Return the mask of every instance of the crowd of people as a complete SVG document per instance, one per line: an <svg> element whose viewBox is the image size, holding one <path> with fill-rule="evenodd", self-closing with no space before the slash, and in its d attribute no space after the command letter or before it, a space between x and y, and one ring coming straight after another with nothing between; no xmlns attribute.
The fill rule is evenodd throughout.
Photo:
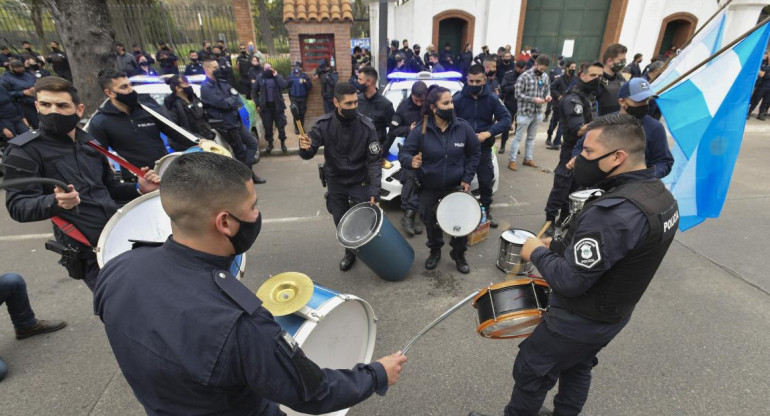
<svg viewBox="0 0 770 416"><path fill-rule="evenodd" d="M11 132L2 167L8 186L5 203L12 218L20 222L53 220L55 239L70 277L83 280L94 293L95 308L127 381L148 413L179 413L278 414L278 403L306 412L321 413L347 408L395 383L407 358L399 352L345 371L319 369L249 291L226 270L234 256L248 251L259 234L262 222L255 185L265 181L254 173L256 142L243 125L237 110L242 106L227 49L205 43L201 51L189 51L190 64L181 75L174 52L163 43L154 58L135 48L131 55L117 44L117 67L100 71L98 84L107 99L84 130L77 125L86 110L73 84L62 76L36 76L9 60L10 76L33 81L19 85L0 106L17 109L15 128L34 124L38 130ZM664 67L655 63L640 71L641 55L627 65L625 45L611 44L596 61L581 63L557 58L554 67L548 55L528 46L515 60L509 46L474 56L469 45L456 57L448 44L440 54L430 45L426 54L406 41L391 43L388 70L455 70L463 74L464 88L453 96L448 89L418 81L396 109L378 90L379 74L360 49L352 53L353 71L349 82L339 82L333 66L323 61L311 79L296 62L286 79L244 44L236 61L243 89L254 101L265 126L269 152L273 147L273 127L285 152L286 120L282 91L287 88L297 121L302 121L313 79L319 79L326 112L299 141L299 157L310 160L323 148L326 205L336 226L353 203L379 203L384 155L399 134L406 138L397 155L402 167L401 224L408 236L423 232L414 215L420 214L430 251L423 268L431 271L439 266L445 234L436 223L435 208L441 198L457 190L468 192L473 178L478 176L480 203L492 228L498 225L491 212L493 182L516 177L493 178L493 150L500 135L502 154L510 130L515 131L507 168L517 172L520 141L525 141L521 166L534 167L534 139L545 113L553 115L546 146L561 151L544 216L553 225L545 239L531 238L522 246L521 258L533 262L552 289L547 316L520 348L513 369L515 385L505 415L537 415L549 390L559 381L555 414L578 414L586 400L596 355L625 327L673 239L679 214L676 203L661 181L673 164L664 129L650 103L655 98L649 84ZM121 204L157 189L174 233L166 241L140 245L99 268L93 250L105 225ZM175 151L196 145L185 132L209 141L214 126L232 147L234 159L206 152L183 154L160 177L149 167L168 153L159 135L164 132ZM146 72L141 63L158 64L171 91L162 106L141 102L128 77ZM18 336L58 330L64 323L39 321L15 309L12 313ZM143 173L117 180L98 148L111 148ZM605 194L589 199L578 215L569 215L569 193L581 188L600 188ZM466 237L452 237L450 256L458 272L469 274ZM185 77L188 69L206 75L198 97ZM347 249L338 267L350 271L356 260L356 253ZM17 279L12 293L0 285L1 301L14 292L25 298ZM156 111L166 115L183 131L157 118ZM189 316L205 316L203 323Z"/></svg>

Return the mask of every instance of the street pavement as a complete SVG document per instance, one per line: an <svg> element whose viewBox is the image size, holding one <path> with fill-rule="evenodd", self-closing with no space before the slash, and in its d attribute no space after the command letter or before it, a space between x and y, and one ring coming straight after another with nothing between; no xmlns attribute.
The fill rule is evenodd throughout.
<svg viewBox="0 0 770 416"><path fill-rule="evenodd" d="M770 364L767 353L770 346L770 277L767 272L770 222L770 186L766 180L770 155L770 124L750 120L722 216L678 236L627 327L599 355L599 365L594 369L592 387L584 415L720 415L767 414L770 407ZM545 149L543 125L535 144L535 160L543 168L520 167L518 173L505 169L508 155L499 155L501 183L493 204L493 215L502 225L485 241L469 249L470 275L458 274L445 248L439 268L429 272L422 267L428 252L424 233L409 240L417 254L410 275L402 282L383 282L360 261L347 274L339 271L338 262L344 252L335 237L332 221L326 210L316 168L322 157L305 162L293 151L265 156L255 170L269 182L257 187L264 224L255 246L249 251L245 284L255 291L268 276L287 271L306 272L317 284L367 300L378 317L374 359L398 350L423 327L470 293L505 278L495 266L500 233L510 226L537 231L544 221L543 207L549 193L558 152ZM6 379L0 383L0 416L143 415L143 409L133 396L115 360L98 317L93 315L90 290L81 282L70 279L43 245L52 228L48 223L19 224L10 219L5 209L0 214L0 271L24 274L35 313L42 319L65 319L69 324L63 331L15 341L10 319L0 318L0 354L11 369ZM512 388L511 370L519 340L488 340L477 336L474 309L467 305L431 331L412 347L400 381L383 397L376 396L350 410L349 415L465 415L472 409L491 415L501 415ZM386 216L398 227L399 203L385 203ZM289 147L296 148L296 137L289 127Z"/></svg>

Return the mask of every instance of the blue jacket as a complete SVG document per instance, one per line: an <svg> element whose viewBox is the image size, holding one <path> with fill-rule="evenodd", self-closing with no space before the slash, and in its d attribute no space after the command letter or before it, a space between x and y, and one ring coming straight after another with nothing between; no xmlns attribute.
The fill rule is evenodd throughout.
<svg viewBox="0 0 770 416"><path fill-rule="evenodd" d="M0 85L0 120L13 120L20 119L24 116L21 110L18 106L15 99L11 96L6 88Z"/></svg>
<svg viewBox="0 0 770 416"><path fill-rule="evenodd" d="M238 92L233 88L225 80L214 80L207 78L201 86L201 94L200 98L204 105L208 113L210 118L223 120L223 128L230 129L239 127L241 123L238 110L242 105Z"/></svg>
<svg viewBox="0 0 770 416"><path fill-rule="evenodd" d="M469 91L468 85L465 85L460 93L455 94L453 98L455 113L457 117L467 121L476 133L488 131L492 136L481 144L485 148L491 148L494 143L494 137L502 133L510 128L512 121L511 115L497 96L491 93L486 84L478 98L474 98Z"/></svg>
<svg viewBox="0 0 770 416"><path fill-rule="evenodd" d="M462 182L470 184L476 172L480 159L480 144L471 126L464 120L454 117L443 134L435 124L433 117L429 117L424 136L422 132L422 122L417 124L408 136L399 152L399 161L402 167L411 168L412 160L415 155L422 152L422 165L417 170L417 176L420 182L426 189L437 190L447 190L457 186Z"/></svg>
<svg viewBox="0 0 770 416"><path fill-rule="evenodd" d="M34 105L35 98L23 94L23 91L34 86L37 79L32 73L25 71L19 75L15 74L11 69L0 77L0 83L16 101L18 104L27 105Z"/></svg>
<svg viewBox="0 0 770 416"><path fill-rule="evenodd" d="M293 73L288 77L287 81L289 92L289 97L306 97L312 88L312 83L309 77L305 73L300 71L298 74ZM300 81L304 79L306 81L303 83Z"/></svg>

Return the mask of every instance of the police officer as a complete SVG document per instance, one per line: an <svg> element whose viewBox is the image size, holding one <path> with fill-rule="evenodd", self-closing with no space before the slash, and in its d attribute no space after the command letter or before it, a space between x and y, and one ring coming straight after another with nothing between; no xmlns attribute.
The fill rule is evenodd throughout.
<svg viewBox="0 0 770 416"><path fill-rule="evenodd" d="M561 98L577 81L577 66L576 62L572 60L568 60L564 65L564 71L559 75L554 75L553 70L551 73L551 85L550 89L553 100L549 104L553 104L553 116L547 131L546 145L549 149L558 150L561 144L562 130L560 123L561 118L559 102ZM556 134L554 140L551 139L555 130Z"/></svg>
<svg viewBox="0 0 770 416"><path fill-rule="evenodd" d="M162 245L139 247L110 261L100 275L94 299L94 308L102 320L115 357L136 397L149 414L280 415L279 403L304 413L320 414L337 411L359 403L374 393L385 395L388 386L397 382L405 357L399 352L368 364L359 364L348 370L322 369L308 358L291 335L282 329L254 294L227 271L234 255L246 252L259 236L262 222L250 169L234 160L214 153L200 152L180 156L164 174L160 195L164 211L171 217L172 235Z"/></svg>
<svg viewBox="0 0 770 416"><path fill-rule="evenodd" d="M176 75L179 74L178 65L178 58L175 54L164 41L158 42L159 48L158 52L156 54L156 60L160 65L162 74L172 74Z"/></svg>
<svg viewBox="0 0 770 416"><path fill-rule="evenodd" d="M759 111L756 118L763 121L766 120L767 112L770 105L770 64L767 63L767 56L768 52L765 52L765 60L763 65L758 73L758 78L755 89L751 97L749 111L746 118L753 112L755 108L759 105Z"/></svg>
<svg viewBox="0 0 770 416"><path fill-rule="evenodd" d="M0 130L2 134L0 137L0 147L2 147L6 140L10 139L29 130L28 125L23 112L14 99L2 85L0 85Z"/></svg>
<svg viewBox="0 0 770 416"><path fill-rule="evenodd" d="M484 67L477 65L472 65L468 72L467 82L461 92L454 95L454 107L457 117L467 121L476 133L478 140L481 144L480 157L477 174L479 183L480 201L486 212L491 228L496 228L499 224L491 217L492 190L494 175L492 148L494 145L495 137L511 127L512 120L511 115L496 95L492 94L486 83L487 79L484 72Z"/></svg>
<svg viewBox="0 0 770 416"><path fill-rule="evenodd" d="M335 106L333 102L335 88L338 82L338 74L334 68L330 68L326 60L322 59L319 63L316 72L316 76L320 78L321 86L321 93L323 104L323 110L325 114L335 110Z"/></svg>
<svg viewBox="0 0 770 416"><path fill-rule="evenodd" d="M494 59L489 59L484 61L484 69L486 77L486 81L485 84L489 91L497 97L499 97L501 92L500 89L500 83L497 76L498 72L497 69L498 61Z"/></svg>
<svg viewBox="0 0 770 416"><path fill-rule="evenodd" d="M546 220L552 222L547 234L552 235L558 223L556 219L564 220L568 213L568 198L570 193L576 190L571 169L568 165L572 156L573 148L584 132L586 127L592 120L592 109L595 102L595 95L603 69L601 62L593 62L580 75L577 83L563 95L557 105L563 131L563 143L561 147L559 162L554 170L553 185L545 208Z"/></svg>
<svg viewBox="0 0 770 416"><path fill-rule="evenodd" d="M285 143L286 139L285 127L287 123L285 112L286 108L282 93L282 90L286 88L287 84L283 77L274 70L271 64L265 63L262 76L258 78L253 87L252 96L257 105L257 109L265 129L265 138L268 144L265 152L269 154L273 149L273 126L274 124L278 132L281 148L284 153L288 150Z"/></svg>
<svg viewBox="0 0 770 416"><path fill-rule="evenodd" d="M381 145L384 145L386 141L386 132L387 126L391 123L395 111L392 103L377 90L378 72L370 65L359 70L358 80L359 98L358 96L359 106L358 111L372 121L376 127L377 135ZM386 165L385 160L383 160L383 165Z"/></svg>
<svg viewBox="0 0 770 416"><path fill-rule="evenodd" d="M236 159L251 167L256 163L255 158L258 148L258 143L254 137L243 124L238 110L243 105L237 91L224 80L227 75L220 70L218 62L214 60L206 60L203 64L207 79L201 86L201 100L210 117L223 121L222 126L225 132L224 136L233 150L233 154ZM255 183L260 184L266 182L265 178L257 177Z"/></svg>
<svg viewBox="0 0 770 416"><path fill-rule="evenodd" d="M57 217L74 226L86 238L83 242L65 234L60 228L54 228L55 240L69 251L60 263L66 266L72 278L82 279L92 291L99 271L94 251L103 228L119 206L118 202L127 202L142 194L156 189L160 178L145 166L145 176L136 183L121 183L116 180L105 158L85 143L93 139L84 131L75 127L86 110L73 84L59 77L46 77L35 83L37 103L42 128L25 133L11 140L3 165L6 181L17 179L31 179L29 184L6 189L6 205L12 219L21 222L41 221ZM39 181L40 178L55 179L69 185L66 190Z"/></svg>
<svg viewBox="0 0 770 416"><path fill-rule="evenodd" d="M420 120L422 109L427 91L427 85L422 81L417 81L412 86L410 96L402 100L396 111L388 133L388 140L384 152L388 152L397 137L402 137L406 138ZM409 237L422 233L422 227L415 222L415 216L419 206L415 180L415 170L406 168L401 170L399 181L402 183L401 198L401 208L404 214L400 221L402 228Z"/></svg>
<svg viewBox="0 0 770 416"><path fill-rule="evenodd" d="M422 71L425 69L425 64L421 55L421 48L419 44L415 44L413 47L413 55L407 64L407 70L414 73Z"/></svg>
<svg viewBox="0 0 770 416"><path fill-rule="evenodd" d="M208 116L200 99L198 98L193 89L184 76L174 75L167 79L166 82L171 90L171 94L167 95L164 99L164 106L171 121L188 131L202 138L214 141L215 135L208 121Z"/></svg>
<svg viewBox="0 0 770 416"><path fill-rule="evenodd" d="M221 71L221 79L227 81L230 86L235 85L234 70L233 72L232 63L230 57L224 52L222 47L218 46L213 46L212 51L213 58L218 64L218 66Z"/></svg>
<svg viewBox="0 0 770 416"><path fill-rule="evenodd" d="M470 124L455 115L452 97L448 89L435 85L429 88L423 106L423 121L416 125L409 134L399 153L399 160L402 167L415 169L420 186L418 193L420 216L425 225L430 253L425 262L425 268L430 271L436 268L441 257L441 249L444 245L443 232L436 222L435 209L440 199L461 187L464 192L468 192L480 158L480 143ZM451 237L450 242L450 256L455 262L458 271L464 274L471 272L465 256L468 237Z"/></svg>
<svg viewBox="0 0 770 416"><path fill-rule="evenodd" d="M290 101L292 105L296 106L299 118L294 120L294 126L295 134L299 134L299 133L296 123L299 120L304 127L305 115L307 108L307 99L309 92L312 88L312 82L308 76L302 70L301 63L300 65L296 65L287 81Z"/></svg>
<svg viewBox="0 0 770 416"><path fill-rule="evenodd" d="M109 99L98 110L88 124L88 132L92 135L105 147L110 147L135 166L154 166L155 162L168 153L160 134L166 135L172 148L181 151L195 144L170 127L157 120L140 106L138 94L133 88L125 73L111 69L100 71L98 81L104 93ZM157 107L154 102L148 101L141 103L161 113L166 113L163 109ZM128 180L134 177L123 169L123 177Z"/></svg>
<svg viewBox="0 0 770 416"><path fill-rule="evenodd" d="M526 62L522 60L516 62L514 69L509 71L504 74L503 81L501 85L501 99L514 120L518 110L517 99L515 93L516 82L518 78L526 69ZM503 131L501 138L501 143L497 154L503 154L505 150L505 146L510 134L510 129ZM515 123L512 127L515 129Z"/></svg>
<svg viewBox="0 0 770 416"><path fill-rule="evenodd" d="M597 95L598 115L601 116L619 111L620 107L617 100L618 92L620 88L626 81L621 72L626 64L626 58L627 48L621 44L612 44L607 47L602 56L602 62L604 66L604 72L599 81L599 87Z"/></svg>
<svg viewBox="0 0 770 416"><path fill-rule="evenodd" d="M341 83L336 85L334 99L335 111L327 113L318 118L311 131L299 138L300 156L306 160L313 158L320 147L324 146L324 172L328 188L326 203L327 209L332 215L336 226L350 206L368 200L373 204L379 201L382 171L381 167L382 151L375 127L369 118L362 116L358 111L359 96L355 88L350 83ZM341 271L348 271L356 260L354 252L346 250L345 254L339 265Z"/></svg>
<svg viewBox="0 0 770 416"><path fill-rule="evenodd" d="M238 70L239 76L239 83L241 88L241 92L249 98L248 94L251 94L247 91L251 89L251 84L248 77L248 73L251 66L251 55L247 51L245 44L239 44L239 54L236 58L236 65Z"/></svg>
<svg viewBox="0 0 770 416"><path fill-rule="evenodd" d="M9 70L0 77L0 84L6 89L17 105L22 111L31 128L38 129L38 122L37 111L35 107L34 91L34 85L37 79L32 73L26 70L24 64L18 60L11 60L9 64Z"/></svg>
<svg viewBox="0 0 770 416"><path fill-rule="evenodd" d="M188 55L189 61L185 68L184 75L186 76L197 75L201 75L205 74L198 54L195 50L190 50Z"/></svg>
<svg viewBox="0 0 770 416"><path fill-rule="evenodd" d="M59 42L54 41L50 42L51 51L46 60L51 65L58 76L68 80L72 82L72 75L68 59L65 53L60 48Z"/></svg>
<svg viewBox="0 0 770 416"><path fill-rule="evenodd" d="M603 196L588 200L583 208L571 222L563 240L529 238L520 251L522 258L533 262L551 288L546 316L526 341L521 343L513 369L514 386L510 401L505 410L505 416L538 414L549 390L559 381L559 393L554 399L554 415L579 415L588 396L592 369L598 362L596 356L627 324L635 307L658 269L675 235L679 220L679 212L675 199L644 161L645 137L639 120L630 115L612 114L593 121L589 126L584 148L575 165L575 179L581 186L602 188L605 192Z"/></svg>

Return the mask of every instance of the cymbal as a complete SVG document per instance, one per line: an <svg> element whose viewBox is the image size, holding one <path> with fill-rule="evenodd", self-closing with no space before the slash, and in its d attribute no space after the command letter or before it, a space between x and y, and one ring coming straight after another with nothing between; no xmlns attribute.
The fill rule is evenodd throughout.
<svg viewBox="0 0 770 416"><path fill-rule="evenodd" d="M308 303L312 296L314 291L314 286L311 279L307 275L297 272L285 272L274 276L263 283L256 292L256 296L263 302L263 306L275 316L282 316L291 314L299 310Z"/></svg>

